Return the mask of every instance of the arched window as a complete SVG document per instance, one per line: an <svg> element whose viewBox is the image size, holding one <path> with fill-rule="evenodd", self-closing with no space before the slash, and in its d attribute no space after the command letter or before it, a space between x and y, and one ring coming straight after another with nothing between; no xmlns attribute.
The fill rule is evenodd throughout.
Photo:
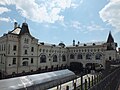
<svg viewBox="0 0 120 90"><path fill-rule="evenodd" d="M82 54L78 54L77 57L77 59L83 59Z"/></svg>
<svg viewBox="0 0 120 90"><path fill-rule="evenodd" d="M86 56L86 59L90 59L91 61L92 57L91 54L88 53Z"/></svg>
<svg viewBox="0 0 120 90"><path fill-rule="evenodd" d="M24 66L28 66L28 61L25 61L21 64Z"/></svg>
<svg viewBox="0 0 120 90"><path fill-rule="evenodd" d="M66 61L66 59L65 55L62 55L62 61Z"/></svg>
<svg viewBox="0 0 120 90"><path fill-rule="evenodd" d="M70 56L70 59L74 59L74 55L72 53Z"/></svg>
<svg viewBox="0 0 120 90"><path fill-rule="evenodd" d="M57 55L54 55L53 58L53 62L57 62Z"/></svg>
<svg viewBox="0 0 120 90"><path fill-rule="evenodd" d="M97 60L101 60L102 59L102 55L100 54L96 54L95 59Z"/></svg>
<svg viewBox="0 0 120 90"><path fill-rule="evenodd" d="M40 58L40 63L46 63L46 56L45 55L41 55Z"/></svg>

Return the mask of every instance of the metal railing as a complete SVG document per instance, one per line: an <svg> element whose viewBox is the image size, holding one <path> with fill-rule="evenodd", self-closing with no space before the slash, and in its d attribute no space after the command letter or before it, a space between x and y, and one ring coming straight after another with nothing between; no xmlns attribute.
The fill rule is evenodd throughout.
<svg viewBox="0 0 120 90"><path fill-rule="evenodd" d="M118 88L118 84L120 76L120 67L117 68L117 69L104 78L99 82L92 87L87 90L117 90Z"/></svg>

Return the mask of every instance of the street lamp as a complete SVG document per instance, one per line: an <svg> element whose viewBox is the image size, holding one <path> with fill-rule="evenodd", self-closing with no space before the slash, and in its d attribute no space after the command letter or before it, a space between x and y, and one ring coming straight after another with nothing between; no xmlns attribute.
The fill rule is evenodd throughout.
<svg viewBox="0 0 120 90"><path fill-rule="evenodd" d="M61 56L61 46L59 49L59 70L61 66L61 64L60 66Z"/></svg>
<svg viewBox="0 0 120 90"><path fill-rule="evenodd" d="M52 50L53 46L51 46L50 52L49 57L50 55L50 60L49 58L51 68L52 70L52 61L51 58L52 60L52 56L51 53L52 55Z"/></svg>

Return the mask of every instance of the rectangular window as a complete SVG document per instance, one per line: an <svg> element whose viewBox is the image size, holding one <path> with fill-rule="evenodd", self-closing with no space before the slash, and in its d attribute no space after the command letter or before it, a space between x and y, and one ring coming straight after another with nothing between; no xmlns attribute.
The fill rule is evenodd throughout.
<svg viewBox="0 0 120 90"><path fill-rule="evenodd" d="M25 38L24 41L24 43L28 44L29 43L29 39Z"/></svg>
<svg viewBox="0 0 120 90"><path fill-rule="evenodd" d="M24 54L27 54L27 50L25 50Z"/></svg>
<svg viewBox="0 0 120 90"><path fill-rule="evenodd" d="M2 52L3 50L3 44L2 46Z"/></svg>
<svg viewBox="0 0 120 90"><path fill-rule="evenodd" d="M5 43L4 45L4 52L5 50Z"/></svg>
<svg viewBox="0 0 120 90"><path fill-rule="evenodd" d="M1 50L1 44L0 46L0 52Z"/></svg>
<svg viewBox="0 0 120 90"><path fill-rule="evenodd" d="M13 51L16 51L17 50L17 46L15 44L13 47Z"/></svg>
<svg viewBox="0 0 120 90"><path fill-rule="evenodd" d="M31 47L31 52L34 52L34 47Z"/></svg>
<svg viewBox="0 0 120 90"><path fill-rule="evenodd" d="M9 43L8 50L8 54L10 54L10 45Z"/></svg>
<svg viewBox="0 0 120 90"><path fill-rule="evenodd" d="M33 64L33 58L31 58L31 64Z"/></svg>
<svg viewBox="0 0 120 90"><path fill-rule="evenodd" d="M12 63L13 65L16 64L16 58L13 58L13 62Z"/></svg>

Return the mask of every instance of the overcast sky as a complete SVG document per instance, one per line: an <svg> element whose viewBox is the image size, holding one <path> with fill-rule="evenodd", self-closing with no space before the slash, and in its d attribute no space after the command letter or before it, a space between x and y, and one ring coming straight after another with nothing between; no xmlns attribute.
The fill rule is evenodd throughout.
<svg viewBox="0 0 120 90"><path fill-rule="evenodd" d="M18 24L22 25L22 23L26 21L28 23L31 34L38 39L39 39L39 42L43 42L43 41L47 43L57 44L62 41L63 42L68 45L72 44L73 38L76 42L84 43L93 42L106 41L109 31L111 31L113 36L115 40L119 45L120 47L120 0L0 0L0 35L1 37L3 33L9 32L7 31L13 30L13 25L16 20Z"/></svg>

